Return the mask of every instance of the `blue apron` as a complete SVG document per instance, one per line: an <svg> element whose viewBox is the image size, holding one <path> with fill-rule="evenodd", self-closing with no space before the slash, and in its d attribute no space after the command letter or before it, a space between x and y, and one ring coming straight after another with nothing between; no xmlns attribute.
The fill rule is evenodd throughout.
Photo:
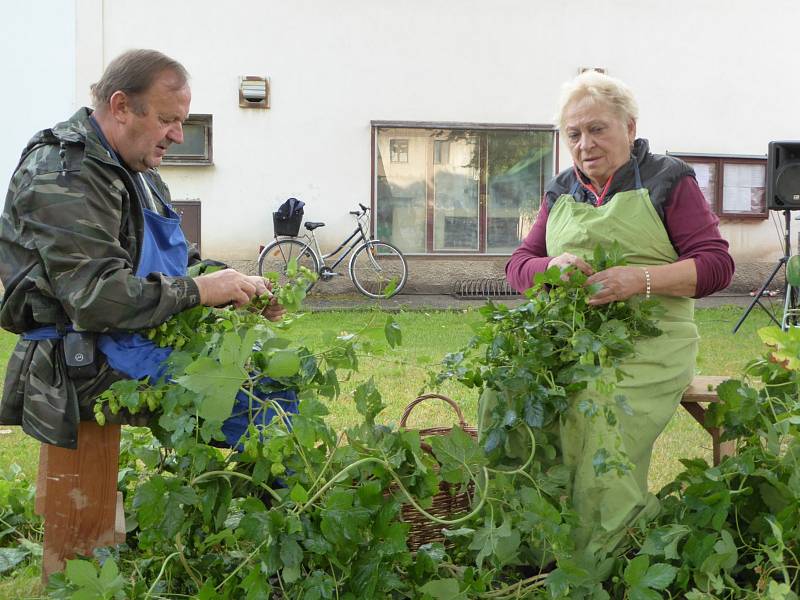
<svg viewBox="0 0 800 600"><path fill-rule="evenodd" d="M161 197L157 190L145 180L145 191L151 200L155 196L166 212L164 216L148 208L143 208L144 220L144 236L142 241L140 258L135 275L144 278L151 273L161 273L167 276L186 276L188 260L188 250L185 238L180 226L180 217ZM154 383L163 377L166 371L165 362L172 352L172 348L160 348L138 333L113 333L98 336L97 346L105 355L110 366L132 379L143 379L147 377ZM135 175L145 179L143 175Z"/></svg>
<svg viewBox="0 0 800 600"><path fill-rule="evenodd" d="M160 195L156 189L148 184L148 193L153 191L168 215L164 216L144 207L145 226L140 261L135 275L144 278L151 273L158 272L168 276L186 276L188 253L186 241L180 226L180 217ZM163 377L166 371L166 360L172 352L172 348L161 348L138 333L116 333L99 336L98 347L106 355L109 365L132 379L142 379L148 376L153 383ZM227 443L231 446L238 446L250 423L250 401L247 395L240 391L236 397L231 416L223 422L222 429ZM287 413L297 413L296 393L292 390L284 390L267 394L256 390L256 394L260 399L275 398ZM272 407L256 410L251 421L260 429L266 426L277 413ZM276 382L267 378L263 382L268 385Z"/></svg>
<svg viewBox="0 0 800 600"><path fill-rule="evenodd" d="M143 278L152 273L161 273L167 276L186 276L188 263L188 249L186 240L180 226L180 217L164 199L157 188L140 172L132 176L140 193L144 195L152 209L143 206L144 222L144 236L142 241L140 258L135 275ZM106 356L109 366L131 379L148 379L154 383L165 376L167 369L166 361L172 352L172 348L161 348L138 333L113 333L98 335L97 347ZM236 397L231 416L223 423L222 430L229 446L238 446L251 421L249 398L241 390ZM256 390L256 395L261 398L275 398L288 414L298 412L295 390L284 390L267 394ZM62 337L55 326L48 326L27 332L22 336L28 340L56 339ZM267 425L277 413L270 407L255 412L252 416L252 422L260 429ZM95 126L102 143L114 158L118 158L103 135L99 127ZM155 211L156 201L164 208L165 217ZM267 385L276 383L269 379L263 379Z"/></svg>

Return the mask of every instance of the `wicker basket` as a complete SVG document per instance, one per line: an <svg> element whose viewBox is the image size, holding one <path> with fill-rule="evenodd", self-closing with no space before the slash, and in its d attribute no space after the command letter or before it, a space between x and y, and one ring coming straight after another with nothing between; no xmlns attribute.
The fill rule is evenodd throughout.
<svg viewBox="0 0 800 600"><path fill-rule="evenodd" d="M469 512L474 486L471 481L466 490L459 491L459 487L442 481L438 493L434 495L432 505L425 510L434 516L444 519L449 519L456 515ZM400 518L411 526L408 536L408 546L411 551L415 551L422 545L433 542L444 542L443 525L429 520L421 514L410 504L406 503L401 507ZM477 430L467 424L459 407L452 399L440 394L426 394L417 398L407 406L400 420L399 427L405 430L408 418L415 407L429 399L439 399L450 405L458 418L458 426L471 437L477 437ZM453 427L432 427L419 430L422 448L427 452L432 452L431 446L424 442L425 437L448 434Z"/></svg>

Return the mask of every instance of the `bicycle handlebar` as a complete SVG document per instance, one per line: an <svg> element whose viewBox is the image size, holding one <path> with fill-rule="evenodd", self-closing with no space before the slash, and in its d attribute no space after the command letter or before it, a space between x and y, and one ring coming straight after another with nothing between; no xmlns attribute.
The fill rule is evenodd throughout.
<svg viewBox="0 0 800 600"><path fill-rule="evenodd" d="M363 204L359 203L358 205L362 210L361 212L357 211L349 211L349 214L359 217L366 214L369 210L369 207L364 206Z"/></svg>

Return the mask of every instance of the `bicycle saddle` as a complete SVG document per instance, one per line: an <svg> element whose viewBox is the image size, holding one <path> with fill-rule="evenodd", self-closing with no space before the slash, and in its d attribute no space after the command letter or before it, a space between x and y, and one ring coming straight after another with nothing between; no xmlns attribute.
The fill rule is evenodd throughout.
<svg viewBox="0 0 800 600"><path fill-rule="evenodd" d="M305 222L304 226L308 231L312 231L317 228L322 227L326 224L322 222Z"/></svg>

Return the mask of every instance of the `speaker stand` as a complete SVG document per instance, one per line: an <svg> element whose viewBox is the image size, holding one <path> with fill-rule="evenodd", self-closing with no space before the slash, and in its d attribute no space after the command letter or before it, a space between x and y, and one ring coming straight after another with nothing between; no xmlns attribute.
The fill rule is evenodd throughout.
<svg viewBox="0 0 800 600"><path fill-rule="evenodd" d="M784 213L785 220L784 239L784 256L779 258L771 273L757 292L753 300L744 312L731 332L735 334L757 304L763 310L778 327L781 327L781 323L776 317L771 308L767 308L761 301L764 292L772 282L779 271L785 266L791 255L790 227L791 219L791 211L785 208ZM786 293L786 286L783 291Z"/></svg>

